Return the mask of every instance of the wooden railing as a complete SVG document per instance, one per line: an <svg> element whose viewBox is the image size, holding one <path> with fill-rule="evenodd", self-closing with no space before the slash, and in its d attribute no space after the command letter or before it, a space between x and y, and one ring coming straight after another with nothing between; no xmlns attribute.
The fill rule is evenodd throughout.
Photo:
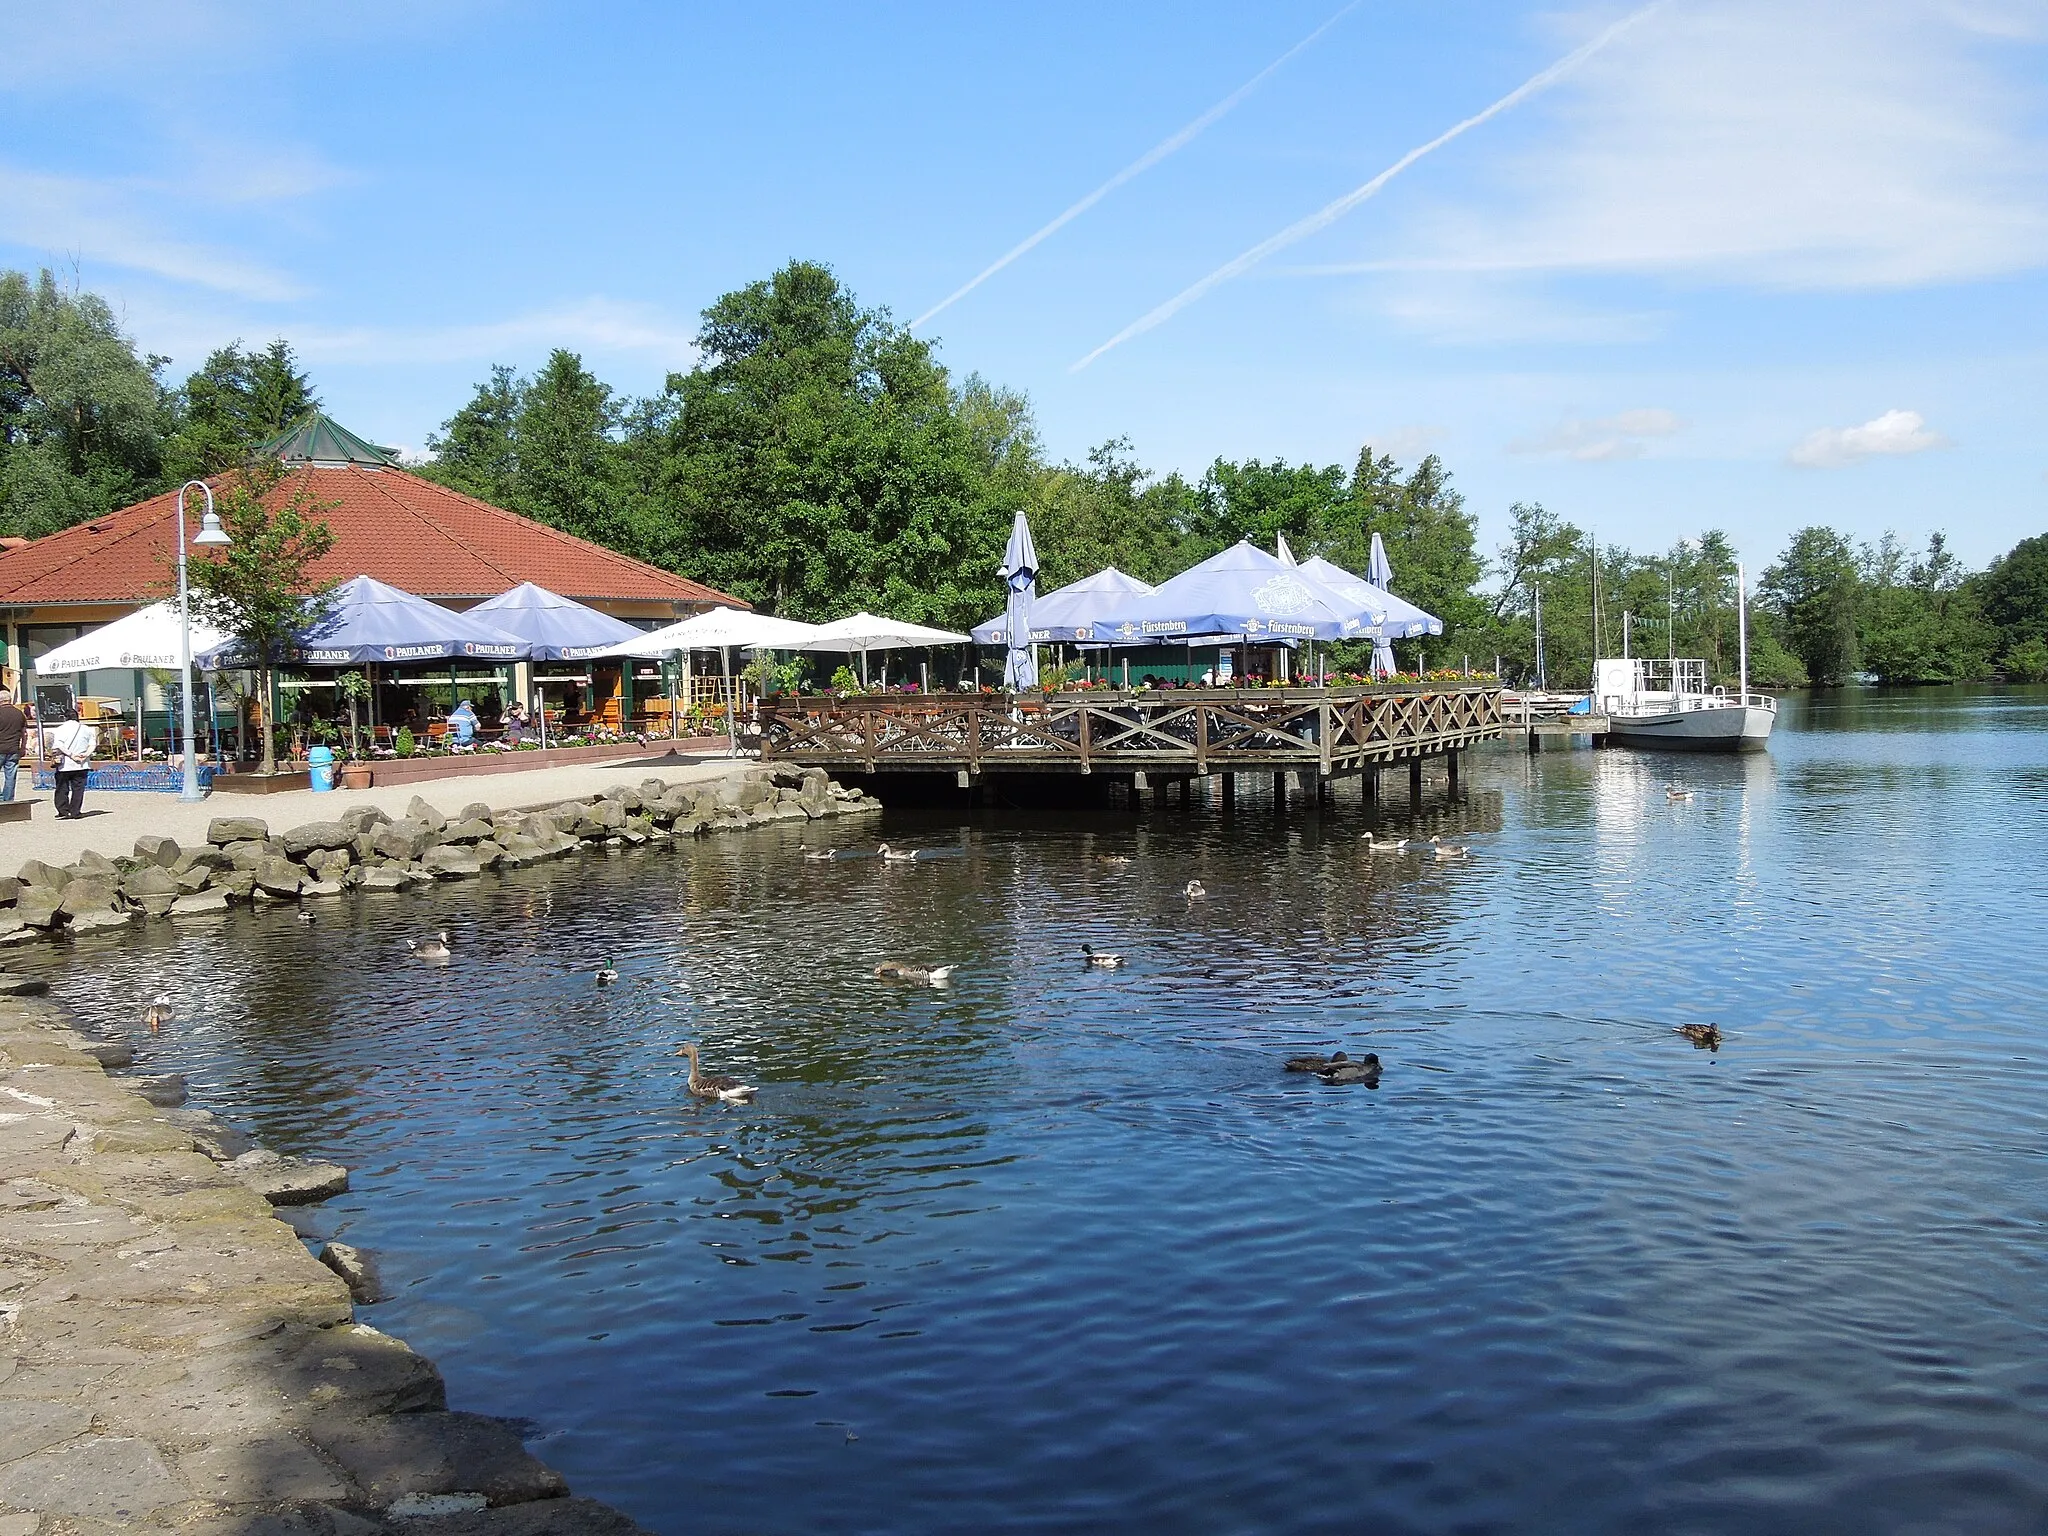
<svg viewBox="0 0 2048 1536"><path fill-rule="evenodd" d="M761 757L867 771L1078 772L1144 771L1187 774L1308 768L1329 776L1456 750L1502 734L1499 691L1490 685L1426 684L1336 689L1090 691L1051 695L966 695L774 696L760 702Z"/></svg>

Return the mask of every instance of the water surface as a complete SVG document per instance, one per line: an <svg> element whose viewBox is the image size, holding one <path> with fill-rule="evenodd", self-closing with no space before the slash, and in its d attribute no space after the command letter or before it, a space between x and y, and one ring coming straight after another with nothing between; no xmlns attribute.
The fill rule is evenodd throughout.
<svg viewBox="0 0 2048 1536"><path fill-rule="evenodd" d="M82 1014L132 1031L142 998L171 991L181 1019L146 1055L273 1146L350 1164L354 1188L307 1222L380 1253L395 1296L363 1314L439 1360L455 1406L524 1417L570 1482L664 1532L1162 1529L1177 1531L2035 1531L2048 1527L2047 1082L2048 692L1847 693L1788 710L1770 756L1721 760L1593 751L1481 754L1455 807L1432 791L1412 827L1470 843L1469 862L1370 856L1358 833L1412 828L1398 780L1377 821L1347 788L1321 817L1240 794L1237 809L890 817L889 838L958 855L907 867L802 861L783 830L567 862L418 895L333 903L309 929L276 912L75 945L53 979ZM679 1041L762 1087L749 1108L698 1108L681 1092ZM1377 1091L1282 1075L1282 1055L1343 1045L1387 1062ZM881 958L959 966L945 989L875 982ZM459 958L444 968L407 960L402 938L447 925ZM1672 1032L1685 1021L1718 1022L1726 1044L1700 1052ZM1079 964L1083 941L1130 957L1116 973ZM609 955L624 979L600 991L590 974ZM803 839L872 846L819 823Z"/></svg>

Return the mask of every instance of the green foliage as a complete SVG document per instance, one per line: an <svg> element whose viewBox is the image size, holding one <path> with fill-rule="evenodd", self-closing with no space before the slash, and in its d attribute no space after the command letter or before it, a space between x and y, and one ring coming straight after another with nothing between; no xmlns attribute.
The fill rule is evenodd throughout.
<svg viewBox="0 0 2048 1536"><path fill-rule="evenodd" d="M239 341L217 350L189 377L171 405L177 426L162 446L165 472L175 482L209 477L244 464L259 446L276 438L318 408L319 401L286 340L279 337L261 351L242 351Z"/></svg>
<svg viewBox="0 0 2048 1536"><path fill-rule="evenodd" d="M1861 576L1856 554L1848 540L1831 529L1815 526L1799 530L1777 563L1766 570L1759 593L1778 623L1778 632L1786 649L1799 660L1814 683L1824 686L1848 681L1860 663L1857 623Z"/></svg>
<svg viewBox="0 0 2048 1536"><path fill-rule="evenodd" d="M2032 683L2048 681L2048 640L2030 637L2014 645L2005 653L2004 666L2007 676L2015 681Z"/></svg>
<svg viewBox="0 0 2048 1536"><path fill-rule="evenodd" d="M415 736L409 726L401 725L394 736L394 751L397 756L409 758L414 755L417 745Z"/></svg>
<svg viewBox="0 0 2048 1536"><path fill-rule="evenodd" d="M62 289L46 269L32 282L23 272L0 272L0 535L38 537L126 506L157 488L163 403L156 373L164 358L139 359L106 302L93 294Z"/></svg>
<svg viewBox="0 0 2048 1536"><path fill-rule="evenodd" d="M829 687L832 692L842 694L857 694L864 691L860 679L849 665L842 664L835 669L830 681Z"/></svg>
<svg viewBox="0 0 2048 1536"><path fill-rule="evenodd" d="M332 548L333 537L303 476L293 480L276 461L260 461L224 476L216 492L216 506L231 543L227 548L195 551L188 568L194 612L234 638L253 659L267 699L274 669L301 635L316 626L327 610L328 585L311 576L310 566ZM263 772L275 771L274 747L266 735Z"/></svg>
<svg viewBox="0 0 2048 1536"><path fill-rule="evenodd" d="M528 385L508 365L493 366L489 380L477 386L474 398L445 423L441 434L428 437L428 446L434 457L420 472L456 490L499 507L514 509L519 499L515 434Z"/></svg>
<svg viewBox="0 0 2048 1536"><path fill-rule="evenodd" d="M1996 645L2008 674L2039 680L2031 675L2036 648L2048 643L2048 534L2024 540L1990 566L1974 584L1984 620L1996 629Z"/></svg>

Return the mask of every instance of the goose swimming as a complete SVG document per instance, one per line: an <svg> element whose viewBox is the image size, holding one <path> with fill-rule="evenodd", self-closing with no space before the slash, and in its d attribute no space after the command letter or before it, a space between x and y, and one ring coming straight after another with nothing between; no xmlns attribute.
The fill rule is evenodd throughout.
<svg viewBox="0 0 2048 1536"><path fill-rule="evenodd" d="M1120 968L1125 962L1125 957L1121 953L1098 952L1090 945L1083 943L1082 950L1087 964L1093 967L1108 969Z"/></svg>
<svg viewBox="0 0 2048 1536"><path fill-rule="evenodd" d="M1437 859L1445 860L1469 857L1470 850L1462 845L1443 843L1439 837L1432 836L1428 843Z"/></svg>
<svg viewBox="0 0 2048 1536"><path fill-rule="evenodd" d="M1694 800L1694 792L1690 789L1682 788L1678 786L1672 786L1667 789L1667 802L1688 802Z"/></svg>
<svg viewBox="0 0 2048 1536"><path fill-rule="evenodd" d="M926 982L934 986L944 985L957 967L951 965L936 967L921 967L894 960L882 962L875 967L873 974L880 979Z"/></svg>
<svg viewBox="0 0 2048 1536"><path fill-rule="evenodd" d="M836 857L836 850L829 848L824 849L816 849L804 850L803 856L806 861L833 861Z"/></svg>
<svg viewBox="0 0 2048 1536"><path fill-rule="evenodd" d="M885 861L896 862L911 862L917 860L918 854L913 850L895 850L887 843L878 844L877 852Z"/></svg>
<svg viewBox="0 0 2048 1536"><path fill-rule="evenodd" d="M417 958L428 960L447 960L452 954L447 931L443 930L425 940L416 940L409 938L405 941L407 949Z"/></svg>
<svg viewBox="0 0 2048 1536"><path fill-rule="evenodd" d="M692 1095L704 1099L730 1103L744 1103L751 1099L757 1089L730 1075L715 1073L703 1073L700 1068L698 1048L694 1043L685 1043L676 1054L688 1059L690 1067L686 1088Z"/></svg>
<svg viewBox="0 0 2048 1536"><path fill-rule="evenodd" d="M1380 840L1369 830L1361 837L1373 854L1396 854L1404 852L1410 847L1410 840L1406 838L1391 840Z"/></svg>

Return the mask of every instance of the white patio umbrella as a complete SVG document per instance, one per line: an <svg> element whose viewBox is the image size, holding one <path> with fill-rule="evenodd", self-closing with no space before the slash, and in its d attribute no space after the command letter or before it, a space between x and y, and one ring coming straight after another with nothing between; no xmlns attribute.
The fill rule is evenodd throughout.
<svg viewBox="0 0 2048 1536"><path fill-rule="evenodd" d="M805 649L804 642L821 632L818 626L727 607L719 607L589 654L593 657L659 657L683 650L719 649L726 683L730 752L737 757L736 712L733 699L730 660L730 649Z"/></svg>
<svg viewBox="0 0 2048 1536"><path fill-rule="evenodd" d="M33 661L37 674L66 674L110 668L177 669L181 664L180 614L176 602L164 601L145 607L64 644ZM191 627L193 655L223 645L229 637L196 619Z"/></svg>
<svg viewBox="0 0 2048 1536"><path fill-rule="evenodd" d="M795 650L859 653L864 681L866 670L866 656L868 651L927 647L972 642L969 635L891 619L862 611L817 627L813 637L800 645L785 647Z"/></svg>

